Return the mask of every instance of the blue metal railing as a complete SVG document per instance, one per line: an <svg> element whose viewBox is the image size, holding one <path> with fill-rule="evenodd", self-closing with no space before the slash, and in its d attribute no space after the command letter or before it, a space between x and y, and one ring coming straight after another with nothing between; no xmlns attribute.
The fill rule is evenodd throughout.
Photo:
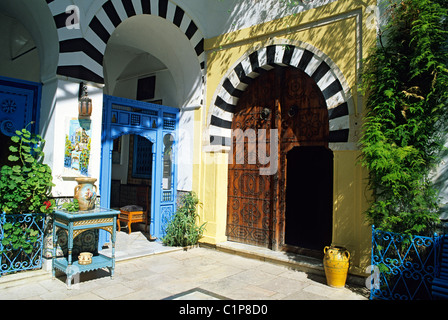
<svg viewBox="0 0 448 320"><path fill-rule="evenodd" d="M436 234L432 237L418 236L410 236L379 230L372 226L372 252L371 259L373 268L371 269L373 273L378 272L377 277L372 277L372 282L370 298L373 299L396 300L414 300L418 299L427 300L432 299L431 288L433 280L438 270L438 252L440 248L441 237Z"/></svg>
<svg viewBox="0 0 448 320"><path fill-rule="evenodd" d="M45 214L10 214L0 213L0 275L27 270L38 269L42 267L43 239L45 224ZM15 224L19 224L21 228L38 231L37 239L34 243L29 242L33 247L30 253L25 252L22 247L15 248L4 240L5 230L5 225Z"/></svg>

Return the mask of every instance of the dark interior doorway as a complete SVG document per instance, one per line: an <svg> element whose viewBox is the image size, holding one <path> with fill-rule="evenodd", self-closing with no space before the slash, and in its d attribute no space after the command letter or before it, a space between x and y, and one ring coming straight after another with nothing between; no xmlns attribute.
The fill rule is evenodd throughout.
<svg viewBox="0 0 448 320"><path fill-rule="evenodd" d="M330 244L332 237L332 205L333 171L332 152L328 149L329 133L328 111L325 98L314 80L300 69L291 67L277 67L272 70L263 73L251 82L247 89L238 101L230 128L232 132L232 149L228 172L227 234L228 240L270 248L274 250L283 250L316 255L303 250L317 250L323 252L323 244ZM265 165L258 161L260 147L249 149L249 139L255 140L266 131L266 150L277 143L278 170L270 175L260 175L260 168ZM243 132L241 142L237 142L237 132ZM271 137L271 132L277 132L278 140ZM286 199L288 178L290 197ZM287 209L290 216L286 217Z"/></svg>
<svg viewBox="0 0 448 320"><path fill-rule="evenodd" d="M295 147L287 153L287 167L285 229L285 243L288 245L310 250L322 251L324 247L331 244L332 238L332 225L333 181L333 152L327 148L318 146L319 147Z"/></svg>

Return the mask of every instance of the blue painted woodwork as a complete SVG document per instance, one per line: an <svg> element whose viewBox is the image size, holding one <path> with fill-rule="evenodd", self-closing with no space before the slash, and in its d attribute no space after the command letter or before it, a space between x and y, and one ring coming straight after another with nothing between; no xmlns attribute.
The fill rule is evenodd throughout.
<svg viewBox="0 0 448 320"><path fill-rule="evenodd" d="M20 214L10 214L0 213L0 276L8 273L35 269L39 269L42 265L43 243L43 238L45 226L45 214L36 213ZM15 249L9 244L3 243L4 236L5 232L4 228L5 224L15 224L17 223L24 228L38 231L37 241L33 243L33 251L29 253L24 252L22 248Z"/></svg>
<svg viewBox="0 0 448 320"><path fill-rule="evenodd" d="M74 275L84 272L108 267L112 279L115 266L115 251L116 229L117 217L119 211L98 207L94 209L87 211L69 212L65 210L55 210L53 214L54 218L53 229L53 251L52 270L54 279L56 269L63 271L67 276L67 286L71 289L71 281ZM76 257L72 257L74 238L83 232L92 229L100 229L111 234L112 240L112 257L106 257L96 252L92 258L92 264L84 265L79 264ZM68 253L67 257L57 257L56 253L57 249L57 239L58 235L57 228L65 230L68 234Z"/></svg>
<svg viewBox="0 0 448 320"><path fill-rule="evenodd" d="M98 250L98 239L99 229L91 229L91 230L84 232L80 235L74 239L73 248L72 254L76 255L83 251L93 252ZM58 230L58 237L57 256L67 255L68 249L68 234L63 230ZM55 209L59 210L63 209L63 204L65 203L72 202L74 197L72 196L60 196L51 198L55 201ZM53 256L53 249L51 237L49 239L44 241L45 243L43 257L51 259ZM95 202L95 207L100 207L100 198L98 195ZM50 223L46 228L51 228L49 231L53 230L52 229L52 225ZM50 241L50 243L45 241Z"/></svg>
<svg viewBox="0 0 448 320"><path fill-rule="evenodd" d="M434 299L448 299L448 236L444 235L446 236L441 237L440 244L439 262L438 266L437 275L434 279L432 285L432 295Z"/></svg>
<svg viewBox="0 0 448 320"><path fill-rule="evenodd" d="M133 160L132 171L132 177L135 178L151 179L152 173L152 142L145 138L141 136L137 135L134 140ZM150 157L146 156L150 154Z"/></svg>
<svg viewBox="0 0 448 320"><path fill-rule="evenodd" d="M150 233L160 239L165 233L165 226L167 222L174 213L177 195L177 140L179 116L179 109L171 107L105 95L103 102L103 118L101 164L101 170L99 183L102 207L110 207L111 181L112 159L113 140L123 135L134 134L147 139L152 143L152 160L147 162L152 164L151 206ZM169 155L172 161L169 174L171 183L168 188L164 188L164 160ZM99 249L108 241L106 232L100 232ZM164 138L171 141L164 144Z"/></svg>
<svg viewBox="0 0 448 320"><path fill-rule="evenodd" d="M372 226L372 251L371 256L372 272L379 272L378 283L374 283L375 275L372 274L372 283L370 299L401 300L432 299L432 283L435 276L438 264L438 256L440 237L436 233L433 237L417 236L410 236L389 232L383 231Z"/></svg>
<svg viewBox="0 0 448 320"><path fill-rule="evenodd" d="M28 125L32 121L36 122L27 128L31 133L37 133L39 119L41 95L41 84L33 82L15 79L4 77L0 77L0 133L7 136L11 136L14 135L16 130L20 130Z"/></svg>

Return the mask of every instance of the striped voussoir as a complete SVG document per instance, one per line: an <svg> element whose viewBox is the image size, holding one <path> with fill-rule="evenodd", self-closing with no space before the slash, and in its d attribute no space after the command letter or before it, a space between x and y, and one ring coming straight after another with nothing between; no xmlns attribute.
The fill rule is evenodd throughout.
<svg viewBox="0 0 448 320"><path fill-rule="evenodd" d="M107 43L115 28L126 19L136 15L147 14L158 16L170 21L180 29L189 40L198 57L202 74L204 75L205 62L204 43L204 37L196 24L185 12L181 7L168 0L107 0L90 21L85 32L69 32L66 24L73 12L71 11L66 12L65 0L46 0L53 15L56 25L59 37L60 56L57 74L81 79L98 83L104 83L103 66L103 59Z"/></svg>
<svg viewBox="0 0 448 320"><path fill-rule="evenodd" d="M276 66L292 66L298 68L314 79L324 96L328 109L330 126L329 143L348 142L349 136L349 109L348 102L349 98L336 74L330 65L326 62L325 58L305 48L289 45L278 44L264 47L250 54L240 61L222 82L222 86L218 88L218 92L212 108L209 128L210 144L220 146L231 146L231 125L237 102L252 80L259 76L262 72L272 69Z"/></svg>

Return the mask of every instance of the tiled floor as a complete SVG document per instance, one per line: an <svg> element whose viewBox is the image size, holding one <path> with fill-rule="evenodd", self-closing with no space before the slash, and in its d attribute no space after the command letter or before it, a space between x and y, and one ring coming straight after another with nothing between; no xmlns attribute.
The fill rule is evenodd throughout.
<svg viewBox="0 0 448 320"><path fill-rule="evenodd" d="M269 254L262 250L257 259L248 258L249 253L244 253L243 248L230 248L232 244L227 244L227 252L205 247L197 247L186 250L179 248L168 248L157 242L149 242L141 232L134 232L129 236L121 231L116 246L116 254L117 260L114 279L110 278L106 269L81 274L72 285L72 289L68 290L65 283L65 277L62 273L57 279L51 279L51 274L40 271L27 272L27 278L8 281L6 276L0 278L0 299L11 299L15 300L36 299L52 300L56 299L103 300L186 300L230 299L238 300L367 300L368 292L365 287L349 285L341 289L332 288L326 285L325 277L318 272L319 265L315 265L315 261L304 261L309 264L310 272L300 271L284 262L276 263L265 261L269 258L260 258L260 254ZM238 254L228 252L238 249ZM107 249L104 254L109 254Z"/></svg>

